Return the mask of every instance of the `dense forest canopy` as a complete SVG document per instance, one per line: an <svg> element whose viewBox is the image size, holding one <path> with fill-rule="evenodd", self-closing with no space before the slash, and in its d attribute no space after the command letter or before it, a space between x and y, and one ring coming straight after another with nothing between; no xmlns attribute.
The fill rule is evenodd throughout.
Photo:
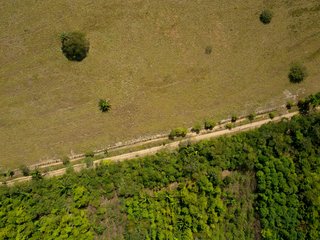
<svg viewBox="0 0 320 240"><path fill-rule="evenodd" d="M290 121L285 119L278 123L269 123L254 131L192 144L184 144L177 152L163 152L149 157L118 163L107 162L94 170L90 169L75 174L71 169L63 177L33 181L13 187L0 187L0 239L225 239L320 239L320 113L296 116Z"/></svg>

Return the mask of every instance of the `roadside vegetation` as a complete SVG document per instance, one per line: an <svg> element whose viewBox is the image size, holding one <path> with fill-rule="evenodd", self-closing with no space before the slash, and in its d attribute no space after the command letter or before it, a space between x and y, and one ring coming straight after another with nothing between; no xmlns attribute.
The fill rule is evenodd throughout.
<svg viewBox="0 0 320 240"><path fill-rule="evenodd" d="M48 179L43 179L36 170L32 174L34 181L12 187L0 187L0 239L37 239L41 238L114 239L243 239L256 239L260 237L264 239L319 239L320 223L317 215L320 210L318 200L320 196L320 184L319 179L320 163L319 159L320 149L320 113L311 113L297 116L290 121L284 120L278 123L270 123L254 131L182 146L179 150L172 153L163 152L149 157L118 163L105 163L95 169L75 173L71 170L63 177ZM308 98L315 102L318 94Z"/></svg>

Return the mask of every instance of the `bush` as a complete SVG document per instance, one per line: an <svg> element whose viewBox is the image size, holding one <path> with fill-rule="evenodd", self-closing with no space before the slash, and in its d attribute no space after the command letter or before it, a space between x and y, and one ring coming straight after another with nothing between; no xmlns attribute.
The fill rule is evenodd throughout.
<svg viewBox="0 0 320 240"><path fill-rule="evenodd" d="M270 23L273 16L273 13L269 10L263 10L260 15L260 21L264 24L268 24Z"/></svg>
<svg viewBox="0 0 320 240"><path fill-rule="evenodd" d="M89 41L86 39L84 34L80 32L71 32L69 33L65 33L61 34L61 40L62 46L61 48L63 53L69 61L81 61L87 56L89 49Z"/></svg>
<svg viewBox="0 0 320 240"><path fill-rule="evenodd" d="M25 165L21 165L20 167L21 173L22 171L23 176L29 176L30 174L30 169Z"/></svg>
<svg viewBox="0 0 320 240"><path fill-rule="evenodd" d="M32 179L33 180L37 180L35 181L40 180L43 178L43 177L41 173L38 169L36 169L31 173Z"/></svg>
<svg viewBox="0 0 320 240"><path fill-rule="evenodd" d="M63 166L64 165L68 165L70 162L70 158L67 156L66 156L62 157Z"/></svg>
<svg viewBox="0 0 320 240"><path fill-rule="evenodd" d="M235 123L238 119L239 118L235 115L234 114L231 118L231 122Z"/></svg>
<svg viewBox="0 0 320 240"><path fill-rule="evenodd" d="M12 178L15 174L16 173L12 170L9 170L8 175Z"/></svg>
<svg viewBox="0 0 320 240"><path fill-rule="evenodd" d="M299 63L296 63L292 65L289 72L288 77L290 81L290 82L295 83L299 83L304 80L307 76L307 72L305 66Z"/></svg>
<svg viewBox="0 0 320 240"><path fill-rule="evenodd" d="M192 127L191 131L196 133L199 134L202 128L201 124L198 123L196 124Z"/></svg>
<svg viewBox="0 0 320 240"><path fill-rule="evenodd" d="M252 113L249 115L248 116L249 121L253 121L255 119L256 115L253 113Z"/></svg>
<svg viewBox="0 0 320 240"><path fill-rule="evenodd" d="M294 105L295 104L291 101L288 101L286 105L287 110L293 109L292 108Z"/></svg>
<svg viewBox="0 0 320 240"><path fill-rule="evenodd" d="M205 120L204 124L204 128L207 130L212 130L216 125L215 121L212 120L212 119L209 119Z"/></svg>
<svg viewBox="0 0 320 240"><path fill-rule="evenodd" d="M231 130L234 126L232 123L228 123L225 125L226 129L227 129Z"/></svg>
<svg viewBox="0 0 320 240"><path fill-rule="evenodd" d="M169 139L173 140L176 137L185 137L187 133L187 129L182 127L174 129L170 132L169 137Z"/></svg>
<svg viewBox="0 0 320 240"><path fill-rule="evenodd" d="M274 112L270 112L269 114L269 118L272 119L275 117L275 113Z"/></svg>
<svg viewBox="0 0 320 240"><path fill-rule="evenodd" d="M205 54L209 54L208 55L212 53L212 47L211 46L207 46L205 49Z"/></svg>
<svg viewBox="0 0 320 240"><path fill-rule="evenodd" d="M100 99L99 101L99 105L98 103L101 112L107 112L111 109L111 105L109 101L109 100L104 99Z"/></svg>
<svg viewBox="0 0 320 240"><path fill-rule="evenodd" d="M93 158L91 157L86 157L84 160L85 163L87 168L91 168L93 165Z"/></svg>
<svg viewBox="0 0 320 240"><path fill-rule="evenodd" d="M94 152L92 151L87 151L85 154L86 159L87 158L89 157L93 158L94 156Z"/></svg>

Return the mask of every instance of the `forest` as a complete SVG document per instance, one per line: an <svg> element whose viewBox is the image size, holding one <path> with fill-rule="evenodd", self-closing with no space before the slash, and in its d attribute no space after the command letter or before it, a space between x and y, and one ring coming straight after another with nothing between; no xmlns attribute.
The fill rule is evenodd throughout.
<svg viewBox="0 0 320 240"><path fill-rule="evenodd" d="M118 163L106 162L95 169L87 169L77 174L70 167L67 174L61 177L48 179L35 178L32 182L9 187L4 186L0 188L0 239L160 239L273 239L315 239L320 239L320 114L311 109L301 115L275 123L269 123L256 130L196 143L182 143L178 151L170 152L165 151L152 156Z"/></svg>

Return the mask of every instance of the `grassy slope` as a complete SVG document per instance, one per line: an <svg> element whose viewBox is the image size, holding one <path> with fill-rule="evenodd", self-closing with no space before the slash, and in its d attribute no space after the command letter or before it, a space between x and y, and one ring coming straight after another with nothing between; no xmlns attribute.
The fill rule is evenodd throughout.
<svg viewBox="0 0 320 240"><path fill-rule="evenodd" d="M77 152L92 148L98 148L114 142L163 131L175 126L186 125L212 115L219 119L235 112L239 114L285 102L285 90L303 95L320 89L319 78L320 48L320 28L319 24L320 8L317 0L272 1L240 0L230 2L212 1L139 1L117 0L99 1L81 0L73 2L59 0L53 1L26 0L22 1L1 1L0 6L1 21L0 26L0 110L0 165L15 166L24 162L29 163L38 161L41 156L50 157L73 151ZM90 56L81 63L68 62L60 52L59 33L73 30L86 31L91 43ZM296 60L304 60L310 74L307 80L299 85L291 85L287 79L288 63ZM265 7L271 7L276 15L271 24L264 27L258 20L259 12ZM102 97L110 98L114 106L110 114L98 113L97 100ZM204 54L204 47L212 44L213 50L211 55Z"/></svg>

